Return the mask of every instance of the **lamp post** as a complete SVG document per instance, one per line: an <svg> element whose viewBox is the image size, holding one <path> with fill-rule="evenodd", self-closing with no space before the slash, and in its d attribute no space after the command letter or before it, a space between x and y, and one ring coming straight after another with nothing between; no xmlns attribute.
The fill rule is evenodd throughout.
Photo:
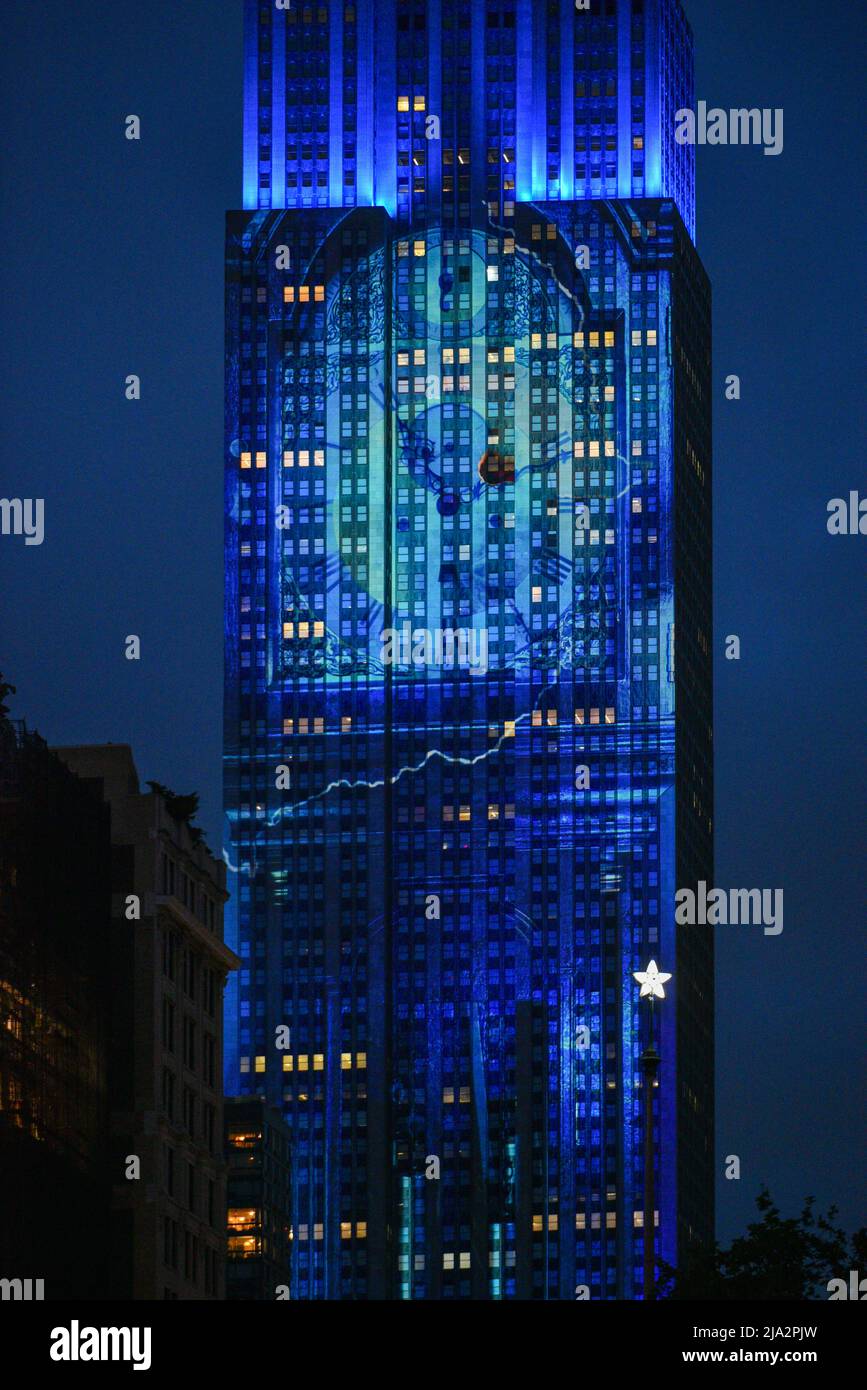
<svg viewBox="0 0 867 1390"><path fill-rule="evenodd" d="M660 1055L654 1043L654 999L665 997L663 985L671 978L671 973L660 973L655 961L651 959L646 971L633 972L633 978L641 985L640 998L650 997L650 1022L648 1042L641 1056L640 1062L642 1070L645 1102L644 1155L643 1270L643 1297L646 1302L655 1297L655 1260L654 1249L655 1227L655 1198L653 1132L653 1102L660 1062Z"/></svg>

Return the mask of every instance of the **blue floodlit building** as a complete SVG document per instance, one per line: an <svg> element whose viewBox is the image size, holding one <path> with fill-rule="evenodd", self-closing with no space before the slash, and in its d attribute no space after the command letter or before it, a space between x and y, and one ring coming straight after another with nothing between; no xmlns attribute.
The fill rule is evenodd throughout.
<svg viewBox="0 0 867 1390"><path fill-rule="evenodd" d="M710 289L694 246L694 149L674 143L674 112L693 103L692 35L676 0L378 0L245 4L244 208L227 218L225 798L229 873L227 940L243 962L228 988L226 1090L280 1107L292 1136L292 1298L524 1299L640 1297L643 1195L641 1050L648 1041L648 1012L631 975L653 957L674 976L655 1024L663 1059L657 1116L657 1252L668 1261L713 1228L713 961L709 932L674 926L674 889L712 878L711 425Z"/></svg>

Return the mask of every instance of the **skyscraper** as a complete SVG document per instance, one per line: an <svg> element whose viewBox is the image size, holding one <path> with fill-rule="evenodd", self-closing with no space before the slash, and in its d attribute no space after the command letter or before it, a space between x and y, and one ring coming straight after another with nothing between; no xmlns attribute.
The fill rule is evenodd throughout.
<svg viewBox="0 0 867 1390"><path fill-rule="evenodd" d="M248 0L245 45L244 211L227 215L225 794L228 874L227 939L243 961L227 1002L226 1092L263 1095L284 1112L292 1134L293 1298L634 1298L641 1290L643 1108L639 1058L650 1024L631 974L653 956L675 977L656 1024L663 1059L656 1136L658 1253L667 1260L712 1229L712 950L703 929L674 929L674 889L712 877L710 290L694 246L693 149L674 142L675 111L692 104L692 39L678 0L383 0L279 8Z"/></svg>

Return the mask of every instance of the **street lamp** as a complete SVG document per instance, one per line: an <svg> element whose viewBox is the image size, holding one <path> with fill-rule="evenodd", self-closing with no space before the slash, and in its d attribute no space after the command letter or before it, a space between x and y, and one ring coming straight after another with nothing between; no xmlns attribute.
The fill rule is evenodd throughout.
<svg viewBox="0 0 867 1390"><path fill-rule="evenodd" d="M659 971L655 961L651 959L646 971L633 972L633 978L641 985L640 998L650 997L650 1019L649 1040L640 1060L642 1069L645 1100L643 1260L643 1297L646 1302L655 1297L654 1276L655 1198L654 1185L653 1118L653 1097L661 1057L654 1044L654 1000L665 998L664 984L671 979L671 974Z"/></svg>

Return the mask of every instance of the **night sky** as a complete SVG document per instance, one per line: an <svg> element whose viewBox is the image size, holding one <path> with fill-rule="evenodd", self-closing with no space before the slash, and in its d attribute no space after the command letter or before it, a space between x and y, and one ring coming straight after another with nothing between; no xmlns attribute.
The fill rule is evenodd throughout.
<svg viewBox="0 0 867 1390"><path fill-rule="evenodd" d="M697 96L716 106L784 108L784 152L773 159L757 148L721 147L698 150L698 247L714 288L716 884L785 889L785 929L775 938L752 926L717 928L717 1155L739 1154L743 1179L718 1184L718 1235L726 1240L752 1217L755 1192L764 1181L789 1215L808 1192L837 1205L849 1228L863 1221L864 625L864 538L827 535L826 502L867 488L859 384L864 356L863 98L863 22L852 0L684 1L696 36ZM221 844L223 212L240 204L242 107L241 0L4 0L2 104L2 496L44 497L47 535L42 547L0 537L0 668L19 689L11 710L53 743L130 742L141 775L202 796L202 821L213 847ZM123 380L131 372L142 377L142 400L126 402ZM142 661L126 661L123 639L132 632L142 640ZM741 662L722 658L727 633L741 637ZM124 117L141 116L142 141L124 139ZM725 401L724 378L741 376L742 400Z"/></svg>

